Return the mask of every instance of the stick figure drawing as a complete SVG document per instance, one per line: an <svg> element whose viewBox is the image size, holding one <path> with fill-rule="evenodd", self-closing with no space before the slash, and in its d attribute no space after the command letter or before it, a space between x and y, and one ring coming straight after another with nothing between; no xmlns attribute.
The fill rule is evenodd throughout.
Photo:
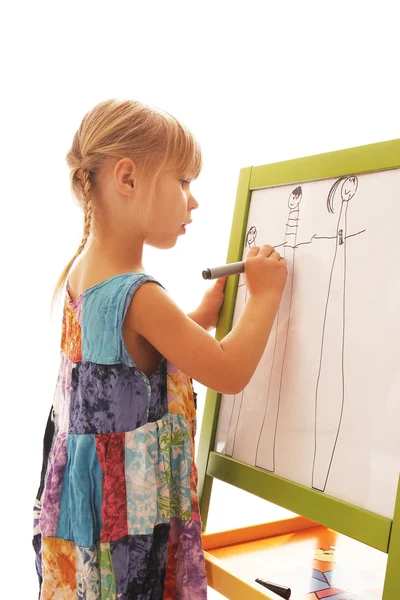
<svg viewBox="0 0 400 600"><path fill-rule="evenodd" d="M298 230L300 218L300 205L302 198L302 189L299 185L291 193L288 200L289 212L286 225L285 238L283 245L283 257L288 263L288 275L273 328L273 337L272 342L274 346L272 363L269 378L267 398L261 428L258 439L255 464L269 471L275 471L275 457L276 437L284 369L284 365L289 329L295 267L295 256Z"/></svg>
<svg viewBox="0 0 400 600"><path fill-rule="evenodd" d="M290 324L296 253L300 246L324 239L337 240L331 268L322 333L321 347L318 358L319 364L315 395L314 434L314 453L312 469L312 487L324 491L332 462L342 418L344 403L344 344L345 322L346 246L346 240L366 230L347 235L347 212L350 199L354 197L358 186L357 176L339 178L332 186L327 196L327 211L334 215L334 199L339 188L342 201L336 227L336 234L332 236L318 236L314 234L309 241L297 243L300 214L300 206L303 196L302 188L298 186L291 193L288 200L289 211L284 241L273 248L283 247L283 256L288 262L288 277L266 350L258 366L257 384L266 396L256 450L251 461L254 465L269 471L275 471L276 456L275 451L287 346ZM234 396L224 454L250 461L246 453L246 441L249 447L247 428L240 430L242 408L250 411L255 387L250 384L240 393ZM246 246L254 245L257 230L253 225L246 235ZM337 298L338 292L343 300L338 316ZM331 402L333 385L335 401ZM266 360L268 352L272 359ZM244 286L244 278L239 285ZM243 299L247 300L247 290ZM249 397L246 401L246 391Z"/></svg>
<svg viewBox="0 0 400 600"><path fill-rule="evenodd" d="M230 417L229 427L227 440L225 448L225 454L232 456L239 414L239 401L241 406L244 390L241 393L234 396L232 409ZM237 299L236 297L236 302L240 301L246 303L248 294L248 290L244 282L244 273L241 273L239 277ZM255 226L251 226L246 234L245 243L245 249L254 247L257 234L257 230ZM244 299L240 297L244 295Z"/></svg>
<svg viewBox="0 0 400 600"><path fill-rule="evenodd" d="M302 197L302 190L299 185L290 195L288 201L289 212L286 225L285 241L279 246L284 246L283 257L288 260L288 276L278 312L271 331L268 344L274 343L274 357L269 373L264 373L263 381L268 387L268 394L262 422L262 432L266 433L267 444L263 447L261 451L264 468L274 470L274 454L277 416L279 408L278 397L274 403L270 396L272 374L281 379L287 336L277 336L280 313L289 320L294 268L294 255L297 238L297 233L299 218L299 207ZM227 443L225 449L225 454L232 456L234 452L238 425L240 418L244 397L248 388L245 388L241 393L234 396L234 401L229 425ZM251 227L247 236L256 228ZM256 239L251 235L250 240ZM247 289L245 299L247 301ZM261 438L260 433L259 442Z"/></svg>
<svg viewBox="0 0 400 600"><path fill-rule="evenodd" d="M341 426L345 401L345 332L346 310L346 260L347 246L346 239L351 236L347 236L347 213L350 201L356 193L358 186L358 177L353 177L341 178L335 182L329 192L327 200L327 209L330 213L334 214L334 199L339 186L341 195L341 202L336 231L336 245L331 270L323 326L319 367L315 398L315 420L314 455L312 473L312 487L321 491L325 491ZM326 397L335 398L334 402L326 402ZM341 305L338 311L337 297L341 298Z"/></svg>

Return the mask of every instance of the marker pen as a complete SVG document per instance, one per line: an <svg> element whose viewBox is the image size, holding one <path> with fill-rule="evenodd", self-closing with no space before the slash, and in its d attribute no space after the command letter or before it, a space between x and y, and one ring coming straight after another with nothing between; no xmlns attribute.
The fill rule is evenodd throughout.
<svg viewBox="0 0 400 600"><path fill-rule="evenodd" d="M264 587L285 599L290 599L291 595L291 589L287 587L274 583L262 580L262 579L257 578L255 581L260 584Z"/></svg>
<svg viewBox="0 0 400 600"><path fill-rule="evenodd" d="M245 260L240 262L228 263L228 264L210 269L206 269L202 271L202 275L204 279L213 279L221 277L228 275L232 275L236 274L243 273L245 268Z"/></svg>

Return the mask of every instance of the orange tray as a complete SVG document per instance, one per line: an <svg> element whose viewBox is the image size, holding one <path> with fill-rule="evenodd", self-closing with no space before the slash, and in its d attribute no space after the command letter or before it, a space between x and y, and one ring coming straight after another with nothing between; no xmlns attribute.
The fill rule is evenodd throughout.
<svg viewBox="0 0 400 600"><path fill-rule="evenodd" d="M303 517L295 517L279 521L217 533L203 534L203 543L209 585L230 600L258 600L262 599L281 600L281 597L267 590L254 581L259 578L291 588L291 600L381 600L387 560L386 554Z"/></svg>

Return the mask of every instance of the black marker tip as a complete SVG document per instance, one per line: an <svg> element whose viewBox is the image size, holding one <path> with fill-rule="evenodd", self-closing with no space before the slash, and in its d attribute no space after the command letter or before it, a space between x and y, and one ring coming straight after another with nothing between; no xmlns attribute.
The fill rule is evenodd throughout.
<svg viewBox="0 0 400 600"><path fill-rule="evenodd" d="M256 582L260 584L267 589L274 592L275 593L281 597L287 600L290 599L291 595L291 589L287 587L257 578Z"/></svg>

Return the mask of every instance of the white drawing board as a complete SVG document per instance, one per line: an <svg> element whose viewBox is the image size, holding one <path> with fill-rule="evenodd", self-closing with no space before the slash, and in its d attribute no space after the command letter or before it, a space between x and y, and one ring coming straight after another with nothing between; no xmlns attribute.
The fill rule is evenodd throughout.
<svg viewBox="0 0 400 600"><path fill-rule="evenodd" d="M400 254L398 227L400 200L400 169L253 190L251 197L243 259L253 245L271 244L287 259L289 272L286 285L265 352L250 382L239 395L222 395L215 444L215 451L392 519L400 468ZM248 293L242 273L239 282L232 326L236 323L245 305Z"/></svg>

